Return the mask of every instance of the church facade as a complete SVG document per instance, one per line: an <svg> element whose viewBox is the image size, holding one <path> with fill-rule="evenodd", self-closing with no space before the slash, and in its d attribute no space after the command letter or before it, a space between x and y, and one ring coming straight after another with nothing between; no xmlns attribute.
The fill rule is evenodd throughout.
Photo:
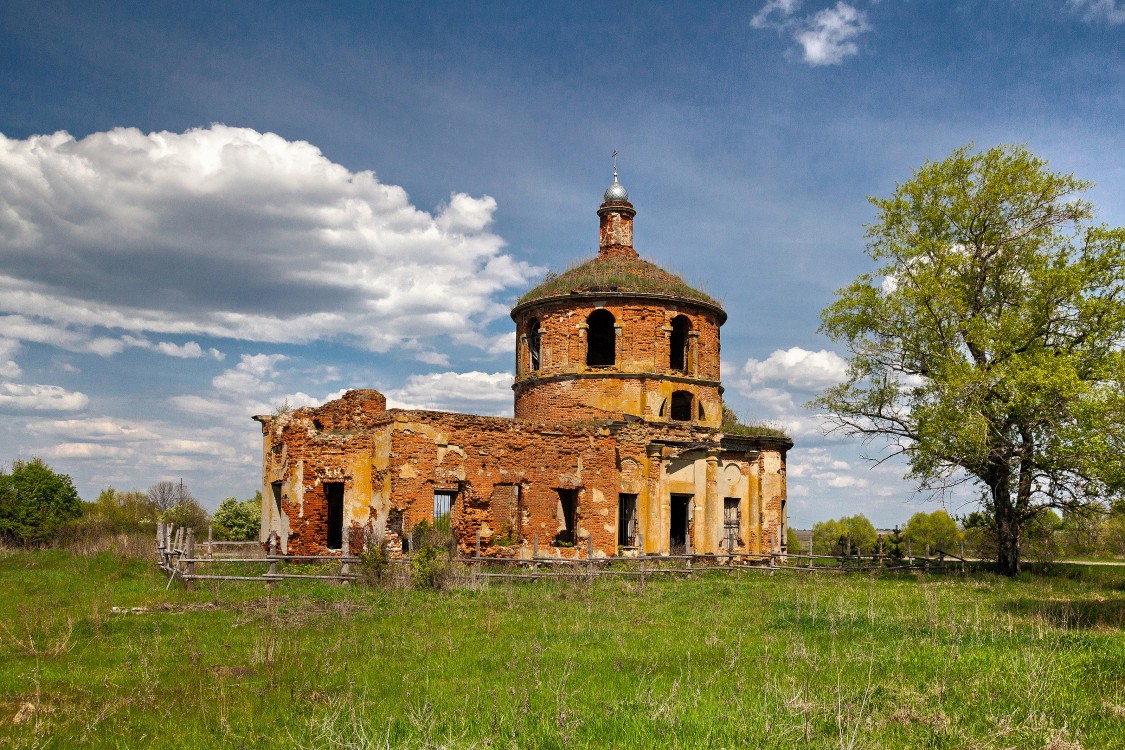
<svg viewBox="0 0 1125 750"><path fill-rule="evenodd" d="M285 554L318 554L361 549L368 539L377 539L396 552L417 522L447 521L463 552L474 551L479 536L481 553L490 556L582 558L689 551L705 554L784 552L786 536L786 455L793 442L775 432L747 430L724 419L720 373L720 329L727 317L718 302L639 256L633 247L634 208L616 175L599 208L600 236L598 256L544 282L524 295L511 311L517 332L513 419L386 407L386 399L375 390L350 390L338 400L273 416L255 416L263 431L261 541L276 537Z"/></svg>

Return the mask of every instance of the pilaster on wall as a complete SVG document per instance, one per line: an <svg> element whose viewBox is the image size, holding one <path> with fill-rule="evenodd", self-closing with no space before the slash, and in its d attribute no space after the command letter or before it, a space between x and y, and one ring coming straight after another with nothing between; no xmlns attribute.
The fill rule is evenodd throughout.
<svg viewBox="0 0 1125 750"><path fill-rule="evenodd" d="M697 519L696 529L702 531L699 548L710 550L718 550L719 535L716 526L723 521L723 499L718 496L718 482L719 450L714 448L708 451L705 460L705 494L703 519Z"/></svg>
<svg viewBox="0 0 1125 750"><path fill-rule="evenodd" d="M661 511L663 492L663 483L664 463L662 446L650 443L646 448L646 478L644 500L644 521L643 527L644 539L644 547L641 552L646 554L658 551L658 530L662 528L661 519Z"/></svg>

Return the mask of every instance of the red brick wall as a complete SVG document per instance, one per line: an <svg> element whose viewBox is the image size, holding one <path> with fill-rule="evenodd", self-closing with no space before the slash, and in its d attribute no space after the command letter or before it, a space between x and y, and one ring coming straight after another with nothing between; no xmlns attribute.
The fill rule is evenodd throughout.
<svg viewBox="0 0 1125 750"><path fill-rule="evenodd" d="M592 297L549 303L519 311L517 318L517 351L516 378L586 371L585 319L600 306L610 312L620 328L615 369L623 371L684 375L682 371L669 369L671 320L682 314L690 320L695 343L695 368L687 374L701 379L718 381L720 377L719 323L715 312L686 303L676 303L640 298L600 298ZM529 371L527 343L528 323L533 318L539 319L541 340L541 366L534 374Z"/></svg>
<svg viewBox="0 0 1125 750"><path fill-rule="evenodd" d="M587 427L533 424L514 420L432 412L395 412L398 419L392 438L392 460L385 472L376 474L376 481L390 480L392 504L405 510L405 526L433 517L433 490L457 488L458 495L452 516L453 528L464 553L474 552L476 532L483 531L482 554L514 554L514 550L491 547L491 537L500 535L509 521L505 511L494 513L492 497L495 484L513 484L521 486L520 513L516 526L517 544L529 550L537 533L541 552L548 555L559 524L557 488L578 489L577 530L580 536L575 547L556 549L563 556L585 555L588 535L593 537L595 549L611 555L615 548L617 481L615 441L608 431Z"/></svg>
<svg viewBox="0 0 1125 750"><path fill-rule="evenodd" d="M640 493L657 475L646 480L644 468L653 439L668 445L690 445L713 440L712 432L685 424L618 423L612 426L536 423L520 420L435 412L365 409L362 401L373 407L379 400L359 394L350 395L319 408L301 409L266 421L265 483L281 479L286 487L282 507L288 521L287 551L291 554L326 554L327 516L324 482L344 482L351 551L360 550L369 529L386 526L389 517L401 518L404 535L420 520L432 520L434 489L457 490L451 525L464 555L474 552L476 533L482 533L482 555L529 556L537 534L540 554L583 558L592 537L596 555L615 555L618 492ZM784 440L775 449L767 438L752 470L756 477L753 492L760 499L761 525L746 541L755 546L780 537L780 514L785 495ZM552 546L560 524L558 488L577 490L576 545L572 547ZM649 549L658 548L665 531L652 530ZM385 538L393 550L401 541L397 535L389 532ZM514 536L513 544L492 544L500 536ZM650 496L649 503L663 503L664 490ZM725 460L738 459L744 455L737 450L723 454ZM518 503L509 489L520 487ZM334 424L333 429L317 429L316 425Z"/></svg>
<svg viewBox="0 0 1125 750"><path fill-rule="evenodd" d="M628 414L653 418L651 403L642 395L656 388L667 396L673 390L689 390L707 403L717 403L721 392L716 384L720 378L719 323L716 312L686 302L678 303L642 298L590 298L551 302L521 311L517 316L517 348L515 414L520 419L580 420ZM613 314L617 326L616 361L612 367L586 367L586 319L599 306ZM691 355L684 371L669 368L672 320L682 314L691 321ZM612 374L620 373L651 374L648 384L611 378L573 381L567 384L542 380L556 374ZM531 319L538 320L540 328L540 369L530 371L527 336ZM667 378L662 388L651 384ZM677 382L685 378L693 382Z"/></svg>

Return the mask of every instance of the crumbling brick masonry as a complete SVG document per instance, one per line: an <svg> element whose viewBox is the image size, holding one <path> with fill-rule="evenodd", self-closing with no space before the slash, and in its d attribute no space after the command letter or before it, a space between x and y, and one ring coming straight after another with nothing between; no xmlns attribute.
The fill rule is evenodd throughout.
<svg viewBox="0 0 1125 750"><path fill-rule="evenodd" d="M601 246L597 257L541 284L522 297L511 313L517 327L514 419L417 410L386 409L386 399L374 390L354 390L320 407L304 408L273 416L256 416L264 435L262 541L275 534L286 554L322 554L347 548L359 550L368 538L381 539L395 553L415 523L446 517L463 552L473 552L479 535L483 555L529 557L537 542L540 555L605 557L636 552L668 553L684 547L700 553L784 551L786 516L785 456L793 443L785 437L724 434L718 331L727 318L719 303L638 256L632 246L633 207L616 177L599 209Z"/></svg>

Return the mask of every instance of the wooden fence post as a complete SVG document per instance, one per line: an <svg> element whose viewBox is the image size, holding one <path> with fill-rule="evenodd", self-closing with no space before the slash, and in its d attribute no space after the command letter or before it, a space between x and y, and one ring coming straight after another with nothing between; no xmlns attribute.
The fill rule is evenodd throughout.
<svg viewBox="0 0 1125 750"><path fill-rule="evenodd" d="M929 568L930 556L931 552L929 542L925 546L925 558L924 569L928 570Z"/></svg>
<svg viewBox="0 0 1125 750"><path fill-rule="evenodd" d="M644 533L639 533L638 538L640 550L640 580L643 588L643 586L645 579L646 554Z"/></svg>
<svg viewBox="0 0 1125 750"><path fill-rule="evenodd" d="M587 547L587 573L592 581L594 569L593 565L594 543L592 534L587 537L588 542Z"/></svg>
<svg viewBox="0 0 1125 750"><path fill-rule="evenodd" d="M341 583L345 585L349 583L349 579L344 576L350 575L350 565L346 560L350 555L350 529L345 529L342 535L342 560L340 569Z"/></svg>
<svg viewBox="0 0 1125 750"><path fill-rule="evenodd" d="M532 579L537 581L537 574L539 551L539 536L536 532L533 537L533 546L532 569Z"/></svg>
<svg viewBox="0 0 1125 750"><path fill-rule="evenodd" d="M208 557L213 559L213 529L212 524L208 524L208 535L207 539L208 549Z"/></svg>
<svg viewBox="0 0 1125 750"><path fill-rule="evenodd" d="M475 564L473 570L473 578L474 582L477 580L480 569L480 557L481 533L478 529L475 536L475 551L474 555L475 559Z"/></svg>
<svg viewBox="0 0 1125 750"><path fill-rule="evenodd" d="M275 558L277 554L277 537L271 532L269 539L269 547L268 552L270 559L267 575L272 576L276 574L277 570L277 562ZM277 580L270 578L267 583L267 588L272 590L275 586Z"/></svg>
<svg viewBox="0 0 1125 750"><path fill-rule="evenodd" d="M692 561L693 549L691 535L692 534L688 533L685 536L685 570L690 574L692 567Z"/></svg>
<svg viewBox="0 0 1125 750"><path fill-rule="evenodd" d="M912 542L908 537L907 542L907 559L908 565L913 565L912 548Z"/></svg>
<svg viewBox="0 0 1125 750"><path fill-rule="evenodd" d="M187 560L183 577L186 589L190 591L194 589L194 582L193 578L195 571L195 565L194 561L195 555L195 530L192 528L187 530L186 551L186 558Z"/></svg>
<svg viewBox="0 0 1125 750"><path fill-rule="evenodd" d="M962 539L960 542L961 571L963 575L966 571L965 550L964 542Z"/></svg>
<svg viewBox="0 0 1125 750"><path fill-rule="evenodd" d="M808 555L809 553L808 563L807 567L811 569L814 563L813 554L813 540L810 535L808 546Z"/></svg>

